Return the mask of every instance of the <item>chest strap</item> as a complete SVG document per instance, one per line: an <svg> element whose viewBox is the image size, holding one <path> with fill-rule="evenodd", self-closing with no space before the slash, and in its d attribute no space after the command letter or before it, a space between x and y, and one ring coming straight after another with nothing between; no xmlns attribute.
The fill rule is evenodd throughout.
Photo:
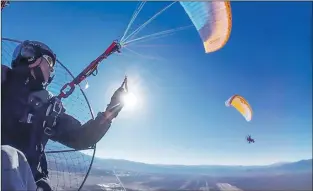
<svg viewBox="0 0 313 191"><path fill-rule="evenodd" d="M42 124L43 130L44 130L44 134L50 137L54 135L55 133L55 131L53 127L55 127L58 118L61 113L65 111L65 110L62 103L60 99L56 97L54 97L50 99L50 103L46 111L44 120Z"/></svg>

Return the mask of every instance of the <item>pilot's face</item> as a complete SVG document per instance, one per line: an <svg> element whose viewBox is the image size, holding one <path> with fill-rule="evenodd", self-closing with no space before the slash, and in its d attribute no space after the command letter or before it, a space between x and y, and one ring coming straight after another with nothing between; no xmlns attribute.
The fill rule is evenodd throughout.
<svg viewBox="0 0 313 191"><path fill-rule="evenodd" d="M48 82L48 80L50 76L53 71L53 67L52 60L49 56L44 55L36 60L35 63L32 64L28 67L33 68L37 66L40 67L41 70L44 78L44 82ZM34 78L36 79L35 73L34 73L32 69L31 72Z"/></svg>

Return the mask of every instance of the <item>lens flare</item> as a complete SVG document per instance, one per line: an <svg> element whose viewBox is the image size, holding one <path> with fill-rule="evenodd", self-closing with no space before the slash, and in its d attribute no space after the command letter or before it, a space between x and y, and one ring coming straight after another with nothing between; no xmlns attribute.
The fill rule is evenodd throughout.
<svg viewBox="0 0 313 191"><path fill-rule="evenodd" d="M125 105L125 107L130 108L134 108L136 106L137 102L137 97L132 93L128 93L123 97L123 101Z"/></svg>

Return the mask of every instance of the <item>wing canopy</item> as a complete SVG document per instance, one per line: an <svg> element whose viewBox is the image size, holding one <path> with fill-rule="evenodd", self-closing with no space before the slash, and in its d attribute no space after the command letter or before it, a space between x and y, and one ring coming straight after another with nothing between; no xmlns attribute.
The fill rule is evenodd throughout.
<svg viewBox="0 0 313 191"><path fill-rule="evenodd" d="M191 20L198 32L203 42L206 54L208 53L216 51L223 47L227 42L230 36L232 24L232 15L231 11L230 2L217 1L189 2L182 1L180 3Z"/></svg>
<svg viewBox="0 0 313 191"><path fill-rule="evenodd" d="M231 97L225 102L225 105L228 107L232 106L233 107L239 112L243 115L243 116L248 122L251 121L253 112L252 113L252 109L250 105L247 101L246 99L241 96L237 95L235 95Z"/></svg>

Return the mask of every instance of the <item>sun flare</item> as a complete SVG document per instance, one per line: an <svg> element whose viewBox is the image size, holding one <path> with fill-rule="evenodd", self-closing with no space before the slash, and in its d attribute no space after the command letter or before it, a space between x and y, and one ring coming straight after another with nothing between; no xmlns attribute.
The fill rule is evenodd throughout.
<svg viewBox="0 0 313 191"><path fill-rule="evenodd" d="M132 93L128 93L124 96L123 100L125 105L125 107L132 109L134 109L136 107L137 103L137 97Z"/></svg>

